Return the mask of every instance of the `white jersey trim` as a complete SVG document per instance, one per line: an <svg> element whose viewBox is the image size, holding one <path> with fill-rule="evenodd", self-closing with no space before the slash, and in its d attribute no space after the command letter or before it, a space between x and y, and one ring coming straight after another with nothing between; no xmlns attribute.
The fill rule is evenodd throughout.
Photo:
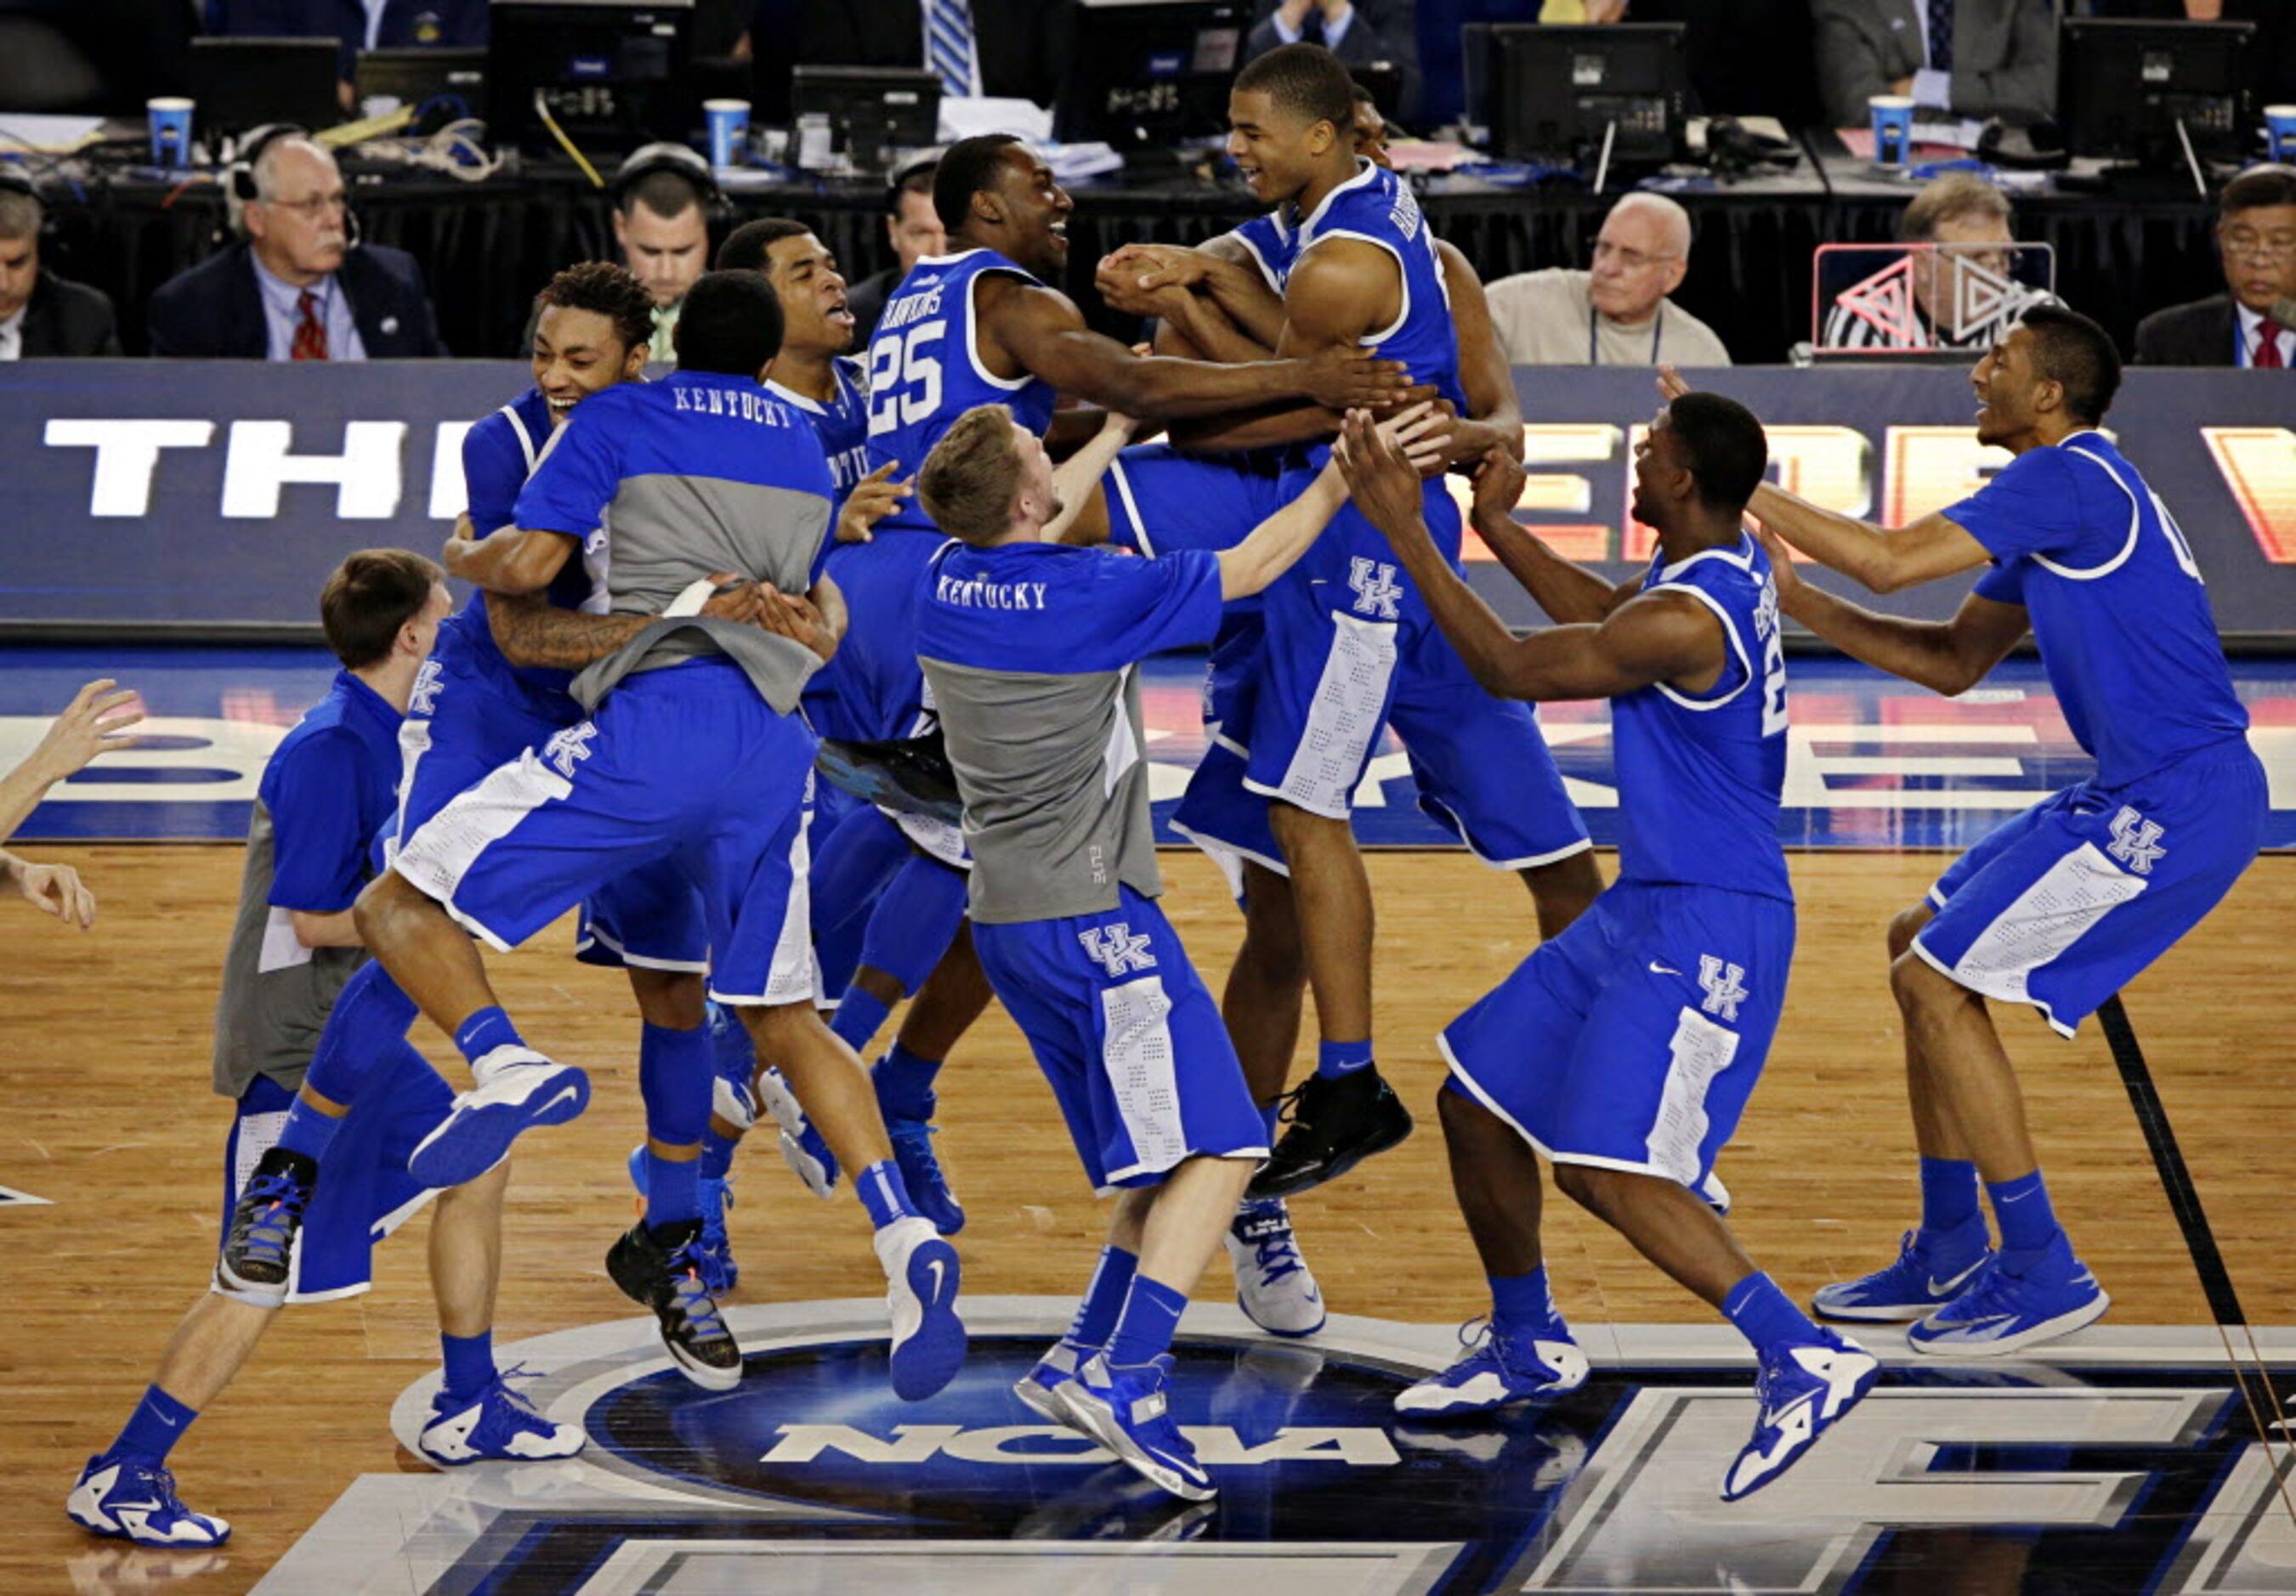
<svg viewBox="0 0 2296 1596"><path fill-rule="evenodd" d="M1346 239L1364 242L1384 250L1393 258L1398 269L1401 307L1397 317L1386 329L1364 334L1358 340L1359 346L1371 347L1392 338L1406 325L1412 314L1412 297L1406 264L1398 248L1392 243L1369 234L1348 230L1339 230L1321 235L1316 241L1319 243L1329 240Z"/></svg>
<svg viewBox="0 0 2296 1596"><path fill-rule="evenodd" d="M980 357L978 342L978 316L975 298L979 285L988 275L1008 274L1032 285L1042 286L1036 278L1014 266L997 266L974 273L966 280L964 311L966 357L976 378L1001 391L1019 392L1039 380L1027 372L1016 379L1003 379L988 371Z"/></svg>
<svg viewBox="0 0 2296 1596"><path fill-rule="evenodd" d="M2095 580L2110 574L2125 563L2134 552L2141 534L2141 505L2135 494L2103 458L2088 449L2070 446L2070 443L2064 446L2067 454L2086 458L2103 471L2108 479L2129 500L2130 512L2128 534L2120 551L2105 563L2085 570L2062 565L2037 552L2031 556L2035 563L2054 574L2072 580Z"/></svg>
<svg viewBox="0 0 2296 1596"><path fill-rule="evenodd" d="M507 422L521 447L526 463L527 472L529 477L538 462L537 449L513 403L502 406L498 412ZM560 429L554 428L552 431L554 436Z"/></svg>
<svg viewBox="0 0 2296 1596"><path fill-rule="evenodd" d="M1702 712L1718 708L1735 700L1755 680L1751 660L1731 616L1718 600L1699 587L1685 583L1663 582L1644 588L1644 593L1677 593L1693 596L1709 608L1718 619L1742 668L1742 680L1735 688L1719 697L1702 699L1690 696L1663 680L1652 683L1666 698L1687 709Z"/></svg>

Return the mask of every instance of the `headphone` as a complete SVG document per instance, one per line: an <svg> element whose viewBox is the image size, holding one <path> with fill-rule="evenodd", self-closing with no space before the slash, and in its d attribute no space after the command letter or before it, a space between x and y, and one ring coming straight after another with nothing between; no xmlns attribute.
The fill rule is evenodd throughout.
<svg viewBox="0 0 2296 1596"><path fill-rule="evenodd" d="M311 133L298 123L280 122L253 127L237 142L232 160L224 173L227 228L234 237L245 238L244 205L261 201L255 168L266 151L275 144L291 139L310 139ZM361 240L357 211L346 201L345 209L346 249L356 247Z"/></svg>
<svg viewBox="0 0 2296 1596"><path fill-rule="evenodd" d="M0 192L18 192L33 201L38 213L34 236L43 245L54 237L59 230L59 220L53 209L41 195L33 175L13 160L0 161Z"/></svg>
<svg viewBox="0 0 2296 1596"><path fill-rule="evenodd" d="M659 172L674 173L692 184L709 220L720 220L729 208L709 161L695 151L674 142L655 142L637 147L617 168L609 185L617 210L627 209L628 192L645 177Z"/></svg>

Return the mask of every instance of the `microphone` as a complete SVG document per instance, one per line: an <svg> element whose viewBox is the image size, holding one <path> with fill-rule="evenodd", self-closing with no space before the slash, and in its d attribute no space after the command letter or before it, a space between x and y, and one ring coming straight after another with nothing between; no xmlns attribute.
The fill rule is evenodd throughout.
<svg viewBox="0 0 2296 1596"><path fill-rule="evenodd" d="M2268 314L2271 319L2283 329L2296 329L2296 297L2284 297L2276 301Z"/></svg>
<svg viewBox="0 0 2296 1596"><path fill-rule="evenodd" d="M357 209L347 205L345 209L345 251L359 247L361 241L360 226Z"/></svg>

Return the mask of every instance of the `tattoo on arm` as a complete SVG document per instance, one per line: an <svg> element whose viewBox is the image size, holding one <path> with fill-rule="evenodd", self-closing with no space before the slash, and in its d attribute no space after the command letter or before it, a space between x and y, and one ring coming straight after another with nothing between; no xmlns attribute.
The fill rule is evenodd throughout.
<svg viewBox="0 0 2296 1596"><path fill-rule="evenodd" d="M613 653L658 618L644 615L597 616L555 607L534 597L513 598L490 593L487 603L490 628L498 647L512 666L578 670Z"/></svg>

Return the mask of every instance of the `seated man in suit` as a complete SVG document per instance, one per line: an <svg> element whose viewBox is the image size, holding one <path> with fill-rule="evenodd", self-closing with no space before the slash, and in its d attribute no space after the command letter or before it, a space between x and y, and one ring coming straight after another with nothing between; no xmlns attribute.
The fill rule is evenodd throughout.
<svg viewBox="0 0 2296 1596"><path fill-rule="evenodd" d="M1323 45L1350 67L1378 62L1392 63L1402 76L1394 113L1402 122L1417 122L1421 84L1416 0L1259 0L1256 24L1248 37L1244 56L1252 59L1282 45L1302 41Z"/></svg>
<svg viewBox="0 0 2296 1596"><path fill-rule="evenodd" d="M2276 308L2296 298L2296 166L2263 164L2243 172L2226 184L2220 195L2217 238L2227 291L2153 313L2140 323L2136 336L2135 361L2148 365L2228 366L2296 370L2296 327L2276 316Z"/></svg>
<svg viewBox="0 0 2296 1596"><path fill-rule="evenodd" d="M896 264L850 286L847 307L855 319L854 350L865 351L890 293L923 256L941 254L947 246L944 233L933 206L933 190L938 167L938 154L914 160L894 173L887 190L886 216L887 240L896 257Z"/></svg>
<svg viewBox="0 0 2296 1596"><path fill-rule="evenodd" d="M1868 98L1879 94L1911 95L1917 102L1916 119L2000 119L2022 125L2045 120L2054 113L2057 71L2057 7L2054 0L1813 0L1819 84L1825 116L1835 127L1866 127L1869 122Z"/></svg>
<svg viewBox="0 0 2296 1596"><path fill-rule="evenodd" d="M1054 0L821 0L799 5L791 61L798 64L881 66L931 69L942 76L945 96L1018 97L1048 106L1055 98L1072 43L1073 23L1069 4Z"/></svg>
<svg viewBox="0 0 2296 1596"><path fill-rule="evenodd" d="M113 306L100 290L63 280L42 267L38 250L43 206L29 185L0 180L0 361L51 356L119 356L122 352L116 331Z"/></svg>
<svg viewBox="0 0 2296 1596"><path fill-rule="evenodd" d="M251 168L257 196L236 205L233 225L241 241L166 282L152 296L147 317L152 353L157 356L283 360L356 360L445 356L418 263L404 251L374 244L351 248L346 192L332 154L307 137L282 135L263 145Z"/></svg>

